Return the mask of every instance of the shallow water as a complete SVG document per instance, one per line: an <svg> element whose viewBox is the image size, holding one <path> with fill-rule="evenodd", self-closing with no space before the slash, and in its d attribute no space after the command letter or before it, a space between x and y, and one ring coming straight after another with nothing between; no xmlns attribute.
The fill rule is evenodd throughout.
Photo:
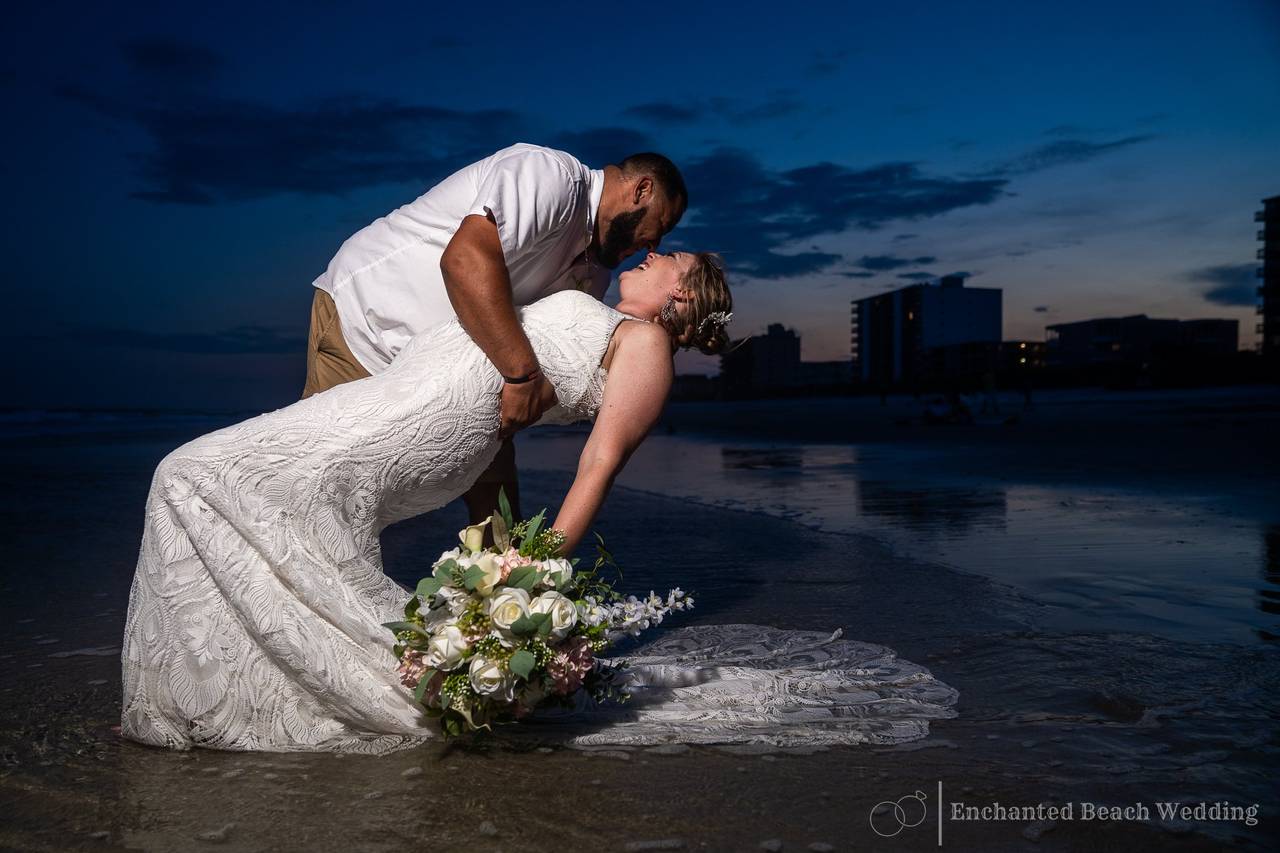
<svg viewBox="0 0 1280 853"><path fill-rule="evenodd" d="M657 434L634 458L597 524L624 567L623 588L638 591L677 585L697 590L699 606L677 624L741 622L828 631L890 646L961 691L957 719L935 723L930 738L892 750L834 749L809 755L708 749L531 752L498 740L483 749L429 747L381 759L163 752L120 742L110 731L119 714L119 640L151 468L170 448L214 424L146 428L74 429L57 436L19 435L0 441L0 522L5 534L0 617L0 848L174 849L218 844L224 849L397 849L425 843L478 850L621 848L624 843L679 839L687 849L746 850L777 837L793 850L821 841L845 850L881 843L867 827L875 803L942 783L945 801L984 803L1209 801L1261 805L1262 823L946 823L946 846L959 849L1063 849L1218 849L1230 845L1266 849L1275 835L1277 742L1276 614L1265 607L1276 587L1271 499L1238 484L1199 477L1151 485L1117 479L1112 465L1066 473L958 444L809 444ZM519 445L526 509L555 504L564 493L583 433L571 430L528 435ZM409 585L463 522L460 506L388 529L383 541L387 571ZM932 831L902 838L901 850L933 846Z"/></svg>
<svg viewBox="0 0 1280 853"><path fill-rule="evenodd" d="M1239 643L1273 642L1280 634L1280 489L1234 490L1197 482L1143 489L1078 474L1069 481L1028 477L1010 465L989 464L973 472L965 448L876 444L858 446L726 440L693 436L656 435L639 450L618 482L631 488L690 499L708 505L767 513L829 532L867 534L887 543L896 551L1006 583L1033 597L1040 607L1036 619L1043 628L1066 631L1138 631L1181 640ZM576 457L583 436L565 433L528 437L521 448L522 465L562 470Z"/></svg>

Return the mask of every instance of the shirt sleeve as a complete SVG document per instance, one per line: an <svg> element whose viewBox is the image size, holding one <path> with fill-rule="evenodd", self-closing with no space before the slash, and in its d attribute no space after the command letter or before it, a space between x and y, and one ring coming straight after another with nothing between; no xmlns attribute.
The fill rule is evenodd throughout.
<svg viewBox="0 0 1280 853"><path fill-rule="evenodd" d="M578 207L579 184L553 155L538 151L526 151L506 157L494 164L483 180L469 214L492 215L497 226L505 259L509 265L517 258L532 250L568 226Z"/></svg>

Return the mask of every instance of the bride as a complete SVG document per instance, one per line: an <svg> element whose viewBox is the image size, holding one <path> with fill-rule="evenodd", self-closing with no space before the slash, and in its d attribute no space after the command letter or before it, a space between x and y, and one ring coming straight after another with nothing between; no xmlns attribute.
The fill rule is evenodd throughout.
<svg viewBox="0 0 1280 853"><path fill-rule="evenodd" d="M500 375L458 323L451 320L416 336L385 371L196 439L167 455L154 474L124 636L122 734L135 741L178 749L388 751L431 739L434 731L397 675L391 635L381 624L398 618L410 593L382 573L378 533L391 523L441 507L464 493L498 452ZM924 736L929 718L951 717L956 692L887 649L806 632L726 625L678 629L628 657L634 699L622 710L596 709L569 726L552 714L540 721L579 743L752 742L811 744L901 741ZM555 522L570 554L585 535L618 472L658 418L673 380L672 354L680 346L718 354L728 343L725 323L733 303L717 258L707 253L651 254L621 278L617 310L575 290L558 293L520 310L520 319L558 401L539 423L595 422Z"/></svg>

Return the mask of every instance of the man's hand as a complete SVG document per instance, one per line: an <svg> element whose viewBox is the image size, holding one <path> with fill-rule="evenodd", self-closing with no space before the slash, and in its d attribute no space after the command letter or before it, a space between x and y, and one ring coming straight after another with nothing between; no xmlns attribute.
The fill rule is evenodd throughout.
<svg viewBox="0 0 1280 853"><path fill-rule="evenodd" d="M505 438L520 430L533 424L549 409L553 407L557 401L554 388L544 375L539 374L536 379L518 384L504 383L501 394L500 411L501 424L500 436Z"/></svg>

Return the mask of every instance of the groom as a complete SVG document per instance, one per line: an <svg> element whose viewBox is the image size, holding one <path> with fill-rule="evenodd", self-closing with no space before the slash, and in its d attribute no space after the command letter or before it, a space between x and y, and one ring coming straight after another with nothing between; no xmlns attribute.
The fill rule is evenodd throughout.
<svg viewBox="0 0 1280 853"><path fill-rule="evenodd" d="M517 319L516 308L568 287L584 290L601 299L608 287L611 270L638 250L654 250L687 209L687 193L681 173L668 158L652 153L635 154L602 170L591 170L565 152L519 143L460 170L412 202L376 220L346 240L323 274L315 280L303 397L384 370L414 334L455 316L504 378L499 411L505 443L494 462L465 497L472 524L488 516L496 505L499 489L504 487L519 518L514 450L511 434L537 421L556 402L553 386L540 372L534 352Z"/></svg>

